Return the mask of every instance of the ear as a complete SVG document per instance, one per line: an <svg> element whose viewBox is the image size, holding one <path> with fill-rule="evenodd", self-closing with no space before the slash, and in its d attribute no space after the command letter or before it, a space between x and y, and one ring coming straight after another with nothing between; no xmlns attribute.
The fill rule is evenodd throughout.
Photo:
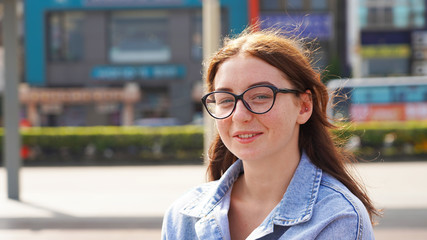
<svg viewBox="0 0 427 240"><path fill-rule="evenodd" d="M300 111L297 119L297 123L301 124L301 125L306 123L308 121L312 114L313 106L312 98L312 94L310 90L306 90L305 92L300 94Z"/></svg>

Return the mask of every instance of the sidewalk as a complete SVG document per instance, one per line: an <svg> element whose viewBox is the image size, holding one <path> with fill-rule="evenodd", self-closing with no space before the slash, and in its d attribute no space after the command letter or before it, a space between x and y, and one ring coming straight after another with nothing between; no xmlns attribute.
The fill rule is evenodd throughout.
<svg viewBox="0 0 427 240"><path fill-rule="evenodd" d="M127 239L159 239L162 217L165 210L176 198L195 185L204 182L205 166L136 166L136 167L26 167L21 170L21 202L8 200L6 196L6 176L4 168L0 168L0 239L22 240L27 239L39 240L62 239L116 240ZM375 229L377 239L427 239L427 161L416 163L374 163L358 165L358 171L368 186L372 197L378 206L385 209L385 217Z"/></svg>

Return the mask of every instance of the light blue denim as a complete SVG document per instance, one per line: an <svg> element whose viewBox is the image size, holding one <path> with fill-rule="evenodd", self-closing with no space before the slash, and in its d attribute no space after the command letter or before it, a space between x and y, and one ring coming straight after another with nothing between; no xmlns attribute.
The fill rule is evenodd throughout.
<svg viewBox="0 0 427 240"><path fill-rule="evenodd" d="M343 184L311 163L308 157L304 153L288 188L281 201L266 218L251 234L247 239L340 239L374 239L373 230L367 210L358 198L353 195ZM243 171L243 166L240 159L229 168L219 180L203 184L189 192L177 200L167 211L163 220L162 233L162 239L177 239L181 240L200 239L206 240L221 239L225 240L230 239L227 216L229 196L233 183Z"/></svg>

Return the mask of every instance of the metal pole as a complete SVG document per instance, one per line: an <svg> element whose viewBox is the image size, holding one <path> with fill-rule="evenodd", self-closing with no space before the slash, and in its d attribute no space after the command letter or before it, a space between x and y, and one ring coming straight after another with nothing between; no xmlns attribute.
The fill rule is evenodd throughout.
<svg viewBox="0 0 427 240"><path fill-rule="evenodd" d="M359 14L358 16L359 8L359 0L349 0L347 3L347 10L346 8L347 16L347 45L348 49L347 54L347 60L351 67L352 78L360 78L362 75L361 61L362 62L360 54L360 35Z"/></svg>
<svg viewBox="0 0 427 240"><path fill-rule="evenodd" d="M20 152L21 141L19 131L19 112L18 89L18 46L16 0L4 0L3 34L4 40L4 56L5 86L3 94L3 107L4 129L3 144L4 148L4 158L3 158L7 173L8 198L12 199L19 200L20 191L19 170L21 165Z"/></svg>
<svg viewBox="0 0 427 240"><path fill-rule="evenodd" d="M203 7L202 12L203 16L203 53L204 59L208 59L214 52L218 50L219 46L220 38L220 8L218 0L203 0ZM205 110L204 112L204 158L206 163L208 160L208 150L210 145L213 140L215 132L214 125L214 121ZM204 89L206 89L206 84L204 80ZM206 74L206 65L204 71Z"/></svg>

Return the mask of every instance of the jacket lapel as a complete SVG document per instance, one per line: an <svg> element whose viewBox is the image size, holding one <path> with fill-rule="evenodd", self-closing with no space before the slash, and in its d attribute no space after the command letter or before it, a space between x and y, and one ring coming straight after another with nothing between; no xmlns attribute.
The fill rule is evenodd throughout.
<svg viewBox="0 0 427 240"><path fill-rule="evenodd" d="M210 214L202 218L195 224L195 228L198 239L204 239L221 240L225 239L222 233L220 226L219 226L214 214Z"/></svg>

